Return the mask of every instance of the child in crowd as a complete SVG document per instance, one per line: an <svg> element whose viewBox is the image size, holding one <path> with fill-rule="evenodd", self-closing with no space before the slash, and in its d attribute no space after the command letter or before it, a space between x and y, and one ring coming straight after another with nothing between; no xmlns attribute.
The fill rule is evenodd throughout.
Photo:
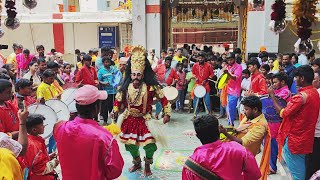
<svg viewBox="0 0 320 180"><path fill-rule="evenodd" d="M288 75L287 74L282 72L283 73L278 73L273 75L272 82L273 87L275 90L275 95L283 99L288 103L291 97L291 92L288 87L287 83L288 79Z"/></svg>
<svg viewBox="0 0 320 180"><path fill-rule="evenodd" d="M180 112L184 111L183 110L185 97L185 93L186 77L186 73L187 72L183 71L183 65L182 63L178 63L177 66L177 70L178 80L176 84L176 87L178 91L178 101L176 101L176 110Z"/></svg>
<svg viewBox="0 0 320 180"><path fill-rule="evenodd" d="M49 155L46 146L45 141L40 135L44 133L44 129L45 127L44 123L45 117L41 115L35 114L30 114L26 120L26 124L28 135L28 147L25 155L23 158L24 163L28 167L29 171L29 175L28 179L55 180L58 175L54 172L54 168L58 166L59 162L56 157L57 157L56 152Z"/></svg>
<svg viewBox="0 0 320 180"><path fill-rule="evenodd" d="M267 64L263 64L260 69L260 71L266 78L266 76L270 71L270 66Z"/></svg>
<svg viewBox="0 0 320 180"><path fill-rule="evenodd" d="M71 70L71 65L69 64L65 64L64 67L64 72L61 77L62 77L63 80L67 83L67 82L72 83L74 82L74 79L75 77Z"/></svg>
<svg viewBox="0 0 320 180"><path fill-rule="evenodd" d="M189 71L186 76L187 84L188 84L187 86L187 90L189 102L188 105L189 113L192 113L193 112L192 109L193 100L192 93L194 86L196 81L194 75L193 77L192 71ZM193 65L193 64L194 63L190 64L190 68L192 69Z"/></svg>

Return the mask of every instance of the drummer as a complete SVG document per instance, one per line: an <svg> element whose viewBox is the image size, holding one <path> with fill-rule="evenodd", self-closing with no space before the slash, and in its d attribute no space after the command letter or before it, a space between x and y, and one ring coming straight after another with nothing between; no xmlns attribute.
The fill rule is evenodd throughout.
<svg viewBox="0 0 320 180"><path fill-rule="evenodd" d="M48 100L59 97L59 94L56 89L53 85L53 83L55 80L55 72L49 69L48 69L44 71L43 76L43 82L38 86L37 91L37 100L42 103L43 103Z"/></svg>
<svg viewBox="0 0 320 180"><path fill-rule="evenodd" d="M54 177L58 175L54 173L54 168L59 165L59 160L55 157L57 157L56 152L49 155L45 143L45 141L40 135L44 133L44 129L45 127L44 123L45 117L41 115L35 114L30 114L27 118L26 123L28 135L28 147L25 156L23 157L25 165L30 169L28 178L32 179L51 180L55 179Z"/></svg>
<svg viewBox="0 0 320 180"><path fill-rule="evenodd" d="M204 97L203 98L205 107L208 114L211 113L210 96L210 88L208 79L212 79L214 75L212 67L209 63L205 62L206 56L205 52L201 51L198 55L198 62L194 64L193 68L192 69L192 73L196 79L196 83L195 88L197 85L201 85L205 87L206 91L206 93ZM194 111L195 117L198 113L198 111L199 97L198 99L195 95L193 102Z"/></svg>
<svg viewBox="0 0 320 180"><path fill-rule="evenodd" d="M33 104L36 103L36 100L32 95L34 91L32 87L33 85L33 83L27 79L19 79L16 83L15 85L15 89L16 93L14 95L13 103L17 108L18 106L18 99L21 98L24 100L25 106L28 106Z"/></svg>

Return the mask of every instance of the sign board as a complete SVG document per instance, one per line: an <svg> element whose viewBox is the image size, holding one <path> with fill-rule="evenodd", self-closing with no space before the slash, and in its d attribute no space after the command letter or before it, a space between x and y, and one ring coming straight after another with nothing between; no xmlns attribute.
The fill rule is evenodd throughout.
<svg viewBox="0 0 320 180"><path fill-rule="evenodd" d="M114 27L99 27L99 48L105 46L109 48L115 48L116 46L116 35L117 37L116 30L118 28Z"/></svg>

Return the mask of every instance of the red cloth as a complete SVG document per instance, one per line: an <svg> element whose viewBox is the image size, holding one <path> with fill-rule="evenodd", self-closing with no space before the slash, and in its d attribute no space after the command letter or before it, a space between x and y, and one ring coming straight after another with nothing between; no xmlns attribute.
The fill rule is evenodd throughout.
<svg viewBox="0 0 320 180"><path fill-rule="evenodd" d="M61 121L55 125L53 132L54 137L56 141L59 154L59 158L62 171L63 180L108 180L115 179L121 175L124 163L117 142L109 131L102 127L93 119L83 119L78 116L72 121Z"/></svg>
<svg viewBox="0 0 320 180"><path fill-rule="evenodd" d="M98 79L96 69L93 67L91 65L89 69L87 66L83 66L83 68L79 69L79 70L76 75L76 79L75 82L78 83L85 85L89 84L90 85L96 86L97 84Z"/></svg>
<svg viewBox="0 0 320 180"><path fill-rule="evenodd" d="M214 75L214 73L211 65L210 64L205 62L204 65L200 65L199 62L197 63L195 63L192 69L192 73L196 78L197 79L196 84L198 84L202 85L202 83L203 81L213 77ZM211 92L210 91L209 81L207 81L204 86L206 90L207 93Z"/></svg>
<svg viewBox="0 0 320 180"><path fill-rule="evenodd" d="M288 136L288 146L290 150L293 154L310 154L313 150L314 137L315 131L315 127L319 113L320 101L319 94L315 88L311 86L307 86L299 89L299 93L292 98L287 105L287 107L280 113L283 119L279 132L277 139L279 146L279 155L285 140ZM304 98L303 100L303 94L305 94Z"/></svg>
<svg viewBox="0 0 320 180"><path fill-rule="evenodd" d="M12 132L20 130L19 129L19 121L17 111L18 113L18 108L17 108L10 102L8 101L4 103L6 105L4 106L0 106L0 132L8 133Z"/></svg>
<svg viewBox="0 0 320 180"><path fill-rule="evenodd" d="M35 180L54 180L53 172L50 173L45 175L38 175L36 174L41 174L45 171L46 167L46 163L50 161L50 158L46 148L45 141L42 137L38 136L28 135L28 147L25 156L23 157L25 165L27 166L29 170L29 174L28 179Z"/></svg>
<svg viewBox="0 0 320 180"><path fill-rule="evenodd" d="M251 89L253 92L258 94L259 95L263 95L268 94L267 83L266 85L266 80L262 73L258 72L259 73L253 74L251 76Z"/></svg>

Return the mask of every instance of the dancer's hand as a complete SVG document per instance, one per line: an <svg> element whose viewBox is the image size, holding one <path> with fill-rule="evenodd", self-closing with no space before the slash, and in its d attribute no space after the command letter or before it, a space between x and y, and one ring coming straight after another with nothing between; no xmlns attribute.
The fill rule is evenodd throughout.
<svg viewBox="0 0 320 180"><path fill-rule="evenodd" d="M163 123L165 124L169 122L170 120L170 116L169 115L165 115L163 118Z"/></svg>

